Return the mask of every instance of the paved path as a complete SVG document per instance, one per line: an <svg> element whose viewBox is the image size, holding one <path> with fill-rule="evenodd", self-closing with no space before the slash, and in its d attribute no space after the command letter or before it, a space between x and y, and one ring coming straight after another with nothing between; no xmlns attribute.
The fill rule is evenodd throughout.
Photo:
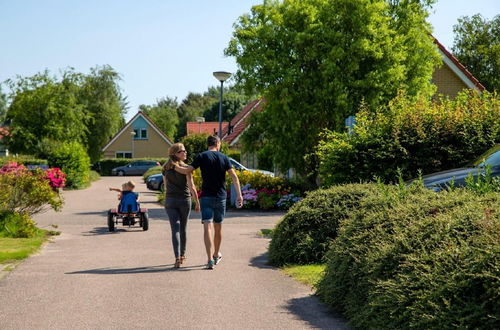
<svg viewBox="0 0 500 330"><path fill-rule="evenodd" d="M155 195L146 189L144 184L138 184L144 207L148 207L151 221L149 231L143 232L141 228L125 229L120 224L116 232L108 233L106 223L106 210L116 204L116 193L107 191L108 186L119 186L123 178L105 177L85 190L64 192L66 203L61 213L49 212L36 216L36 222L42 227L56 224L62 234L46 245L39 254L31 257L0 281L0 329L246 329L305 329L309 328L346 329L345 323L328 312L311 293L309 288L284 275L277 269L266 265L266 251L269 240L255 234L261 229L272 228L282 215L277 213L229 212L224 227L223 248L224 260L212 271L203 269L205 258L199 214L194 213L188 225L188 259L184 267L178 270L172 268L174 259L171 247L170 230L163 208L155 202ZM142 182L141 177L135 177L136 183Z"/></svg>

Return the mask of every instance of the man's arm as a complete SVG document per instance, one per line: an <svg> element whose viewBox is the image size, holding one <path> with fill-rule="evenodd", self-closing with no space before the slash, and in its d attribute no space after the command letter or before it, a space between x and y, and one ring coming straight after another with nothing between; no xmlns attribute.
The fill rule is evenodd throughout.
<svg viewBox="0 0 500 330"><path fill-rule="evenodd" d="M240 184L238 177L234 169L232 168L231 167L228 171L229 174L231 178L237 194L237 200L236 198L237 204L237 208L242 207L243 203L243 199L241 191Z"/></svg>
<svg viewBox="0 0 500 330"><path fill-rule="evenodd" d="M187 165L187 167L184 167L178 166L174 164L174 169L179 173L185 175L192 173L194 171L194 167L190 166L192 165Z"/></svg>

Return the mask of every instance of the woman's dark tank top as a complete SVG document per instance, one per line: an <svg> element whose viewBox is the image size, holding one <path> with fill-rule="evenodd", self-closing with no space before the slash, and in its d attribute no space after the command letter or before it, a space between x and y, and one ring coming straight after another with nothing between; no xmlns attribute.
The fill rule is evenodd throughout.
<svg viewBox="0 0 500 330"><path fill-rule="evenodd" d="M162 175L163 174L166 178L167 183L166 188L166 197L176 198L181 199L190 199L190 194L189 187L187 183L187 176L179 173L172 169L171 170L163 171Z"/></svg>

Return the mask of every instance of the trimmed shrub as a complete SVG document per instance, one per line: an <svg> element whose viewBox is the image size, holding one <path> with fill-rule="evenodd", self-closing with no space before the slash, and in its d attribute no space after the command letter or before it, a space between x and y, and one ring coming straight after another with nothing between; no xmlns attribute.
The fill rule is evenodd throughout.
<svg viewBox="0 0 500 330"><path fill-rule="evenodd" d="M318 286L318 294L327 305L345 314L355 328L371 329L392 328L416 329L443 328L471 328L494 329L500 325L500 260L498 256L500 249L500 197L496 194L480 196L462 189L437 194L425 190L399 195L391 193L369 196L361 201L359 209L341 224L337 237L327 255L327 267L324 277Z"/></svg>
<svg viewBox="0 0 500 330"><path fill-rule="evenodd" d="M375 184L351 184L342 186L335 186L328 189L319 190L308 193L306 198L294 205L280 222L275 227L269 249L269 259L272 264L279 266L286 264L308 264L322 262L330 244L337 236L338 228L341 222L349 216L352 211L358 208L361 200L371 195L383 193Z"/></svg>
<svg viewBox="0 0 500 330"><path fill-rule="evenodd" d="M500 101L495 94L485 92L480 95L474 92L461 92L454 100L442 98L434 102L423 97L411 102L405 94L400 95L385 109L380 109L376 114L364 108L356 116L356 125L351 133L326 132L318 148L319 170L322 185L329 186L334 184L372 180L375 176L380 178L385 182L390 182L397 174L398 167L401 171L404 179L416 178L420 169L425 174L461 166L471 161L500 141Z"/></svg>
<svg viewBox="0 0 500 330"><path fill-rule="evenodd" d="M51 147L47 155L47 158L50 166L55 167L59 167L66 175L66 187L78 189L83 188L88 186L90 182L90 159L85 149L82 144L75 142L65 142L61 143L58 143Z"/></svg>
<svg viewBox="0 0 500 330"><path fill-rule="evenodd" d="M241 150L229 149L226 153L227 156L232 158L238 162L241 162Z"/></svg>
<svg viewBox="0 0 500 330"><path fill-rule="evenodd" d="M149 176L156 174L162 173L162 167L160 166L150 167L143 175L143 178L144 182L146 181Z"/></svg>
<svg viewBox="0 0 500 330"><path fill-rule="evenodd" d="M189 164L193 161L195 156L199 153L207 150L207 139L210 134L201 133L203 134L194 134L188 135L183 137L180 142L185 146L187 152L187 156L186 163ZM221 148L221 152L227 154L229 150L228 143L222 142Z"/></svg>

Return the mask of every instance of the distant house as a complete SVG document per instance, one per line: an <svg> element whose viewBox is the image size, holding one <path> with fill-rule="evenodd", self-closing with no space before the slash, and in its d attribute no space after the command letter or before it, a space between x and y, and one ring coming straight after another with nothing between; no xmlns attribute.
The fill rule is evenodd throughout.
<svg viewBox="0 0 500 330"><path fill-rule="evenodd" d="M173 143L153 122L150 118L141 111L140 111L105 145L102 149L104 158L134 158L157 157L168 157L168 150Z"/></svg>
<svg viewBox="0 0 500 330"><path fill-rule="evenodd" d="M433 39L443 60L443 65L435 70L432 77L432 82L437 86L437 93L452 97L455 97L458 93L464 89L472 89L481 92L485 90L485 87L460 63L457 58L452 55L437 39Z"/></svg>
<svg viewBox="0 0 500 330"><path fill-rule="evenodd" d="M0 157L5 157L9 155L8 149L7 148L2 142L2 141L4 137L9 135L9 132L6 127L1 127L0 125Z"/></svg>
<svg viewBox="0 0 500 330"><path fill-rule="evenodd" d="M203 134L216 135L218 134L219 124L218 122L188 122L187 121L186 126L187 135L198 134ZM222 122L222 128L224 132L225 128L226 130L229 123L227 122Z"/></svg>

